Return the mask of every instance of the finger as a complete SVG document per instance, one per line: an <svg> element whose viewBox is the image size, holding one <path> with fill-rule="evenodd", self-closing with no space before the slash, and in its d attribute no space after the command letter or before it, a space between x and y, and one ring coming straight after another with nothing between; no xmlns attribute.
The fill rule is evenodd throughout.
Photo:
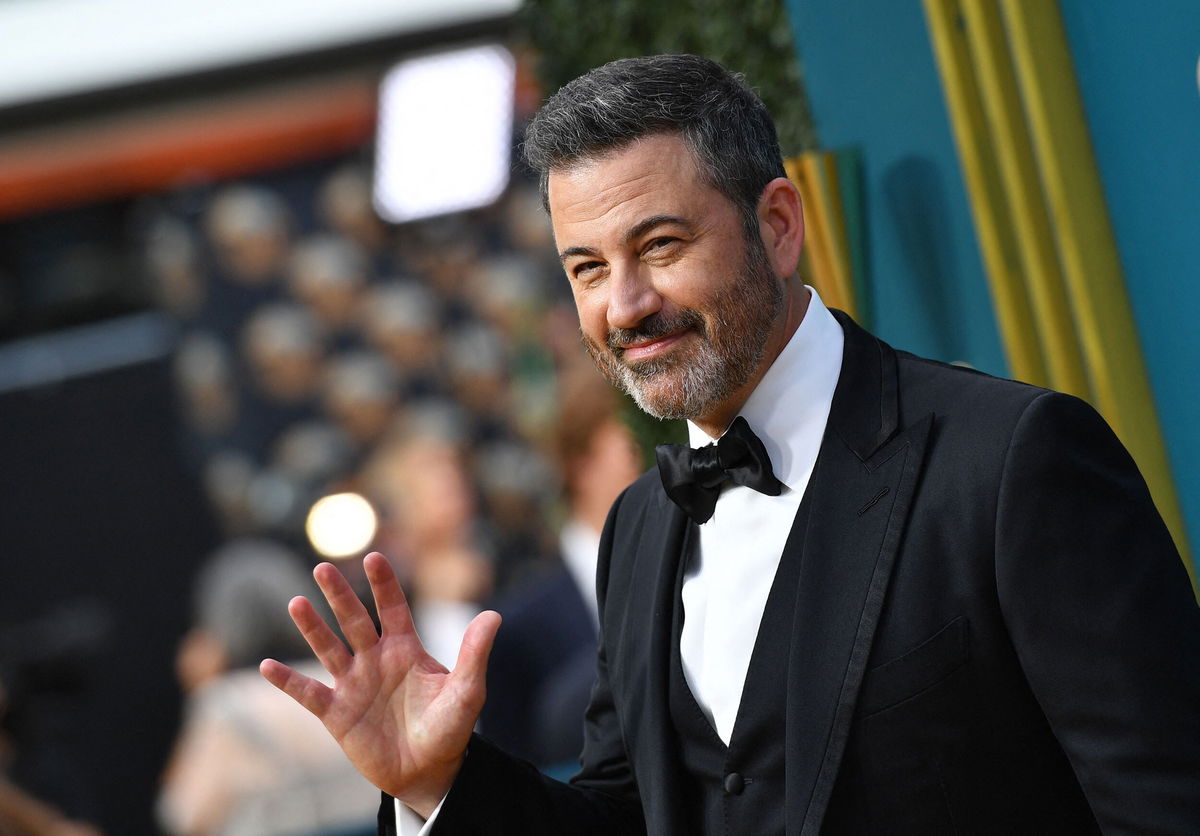
<svg viewBox="0 0 1200 836"><path fill-rule="evenodd" d="M393 635L416 634L411 611L404 592L390 564L384 555L377 552L373 552L364 559L364 569L372 590L383 633Z"/></svg>
<svg viewBox="0 0 1200 836"><path fill-rule="evenodd" d="M372 647L377 643L379 636L375 625L366 609L343 575L331 563L323 563L314 568L314 577L326 598L350 647L358 653Z"/></svg>
<svg viewBox="0 0 1200 836"><path fill-rule="evenodd" d="M310 601L302 597L295 597L288 605L289 614L316 657L329 673L336 677L345 672L352 663L353 657L341 640L318 614Z"/></svg>
<svg viewBox="0 0 1200 836"><path fill-rule="evenodd" d="M260 665L260 672L265 679L320 719L323 717L332 701L333 693L327 686L273 659L265 659Z"/></svg>
<svg viewBox="0 0 1200 836"><path fill-rule="evenodd" d="M477 696L478 702L482 704L486 680L486 672L488 659L501 623L501 616L495 611L484 611L475 617L467 627L451 677L455 680L461 691Z"/></svg>

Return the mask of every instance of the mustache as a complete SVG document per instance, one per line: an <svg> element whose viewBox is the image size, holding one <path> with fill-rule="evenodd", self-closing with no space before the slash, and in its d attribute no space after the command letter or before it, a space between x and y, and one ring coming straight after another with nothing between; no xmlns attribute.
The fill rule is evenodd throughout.
<svg viewBox="0 0 1200 836"><path fill-rule="evenodd" d="M672 333L695 329L703 335L706 329L702 315L694 309L685 308L670 316L660 313L650 316L633 328L614 328L609 331L606 340L606 346L617 355L623 352L624 347L636 342L658 338Z"/></svg>

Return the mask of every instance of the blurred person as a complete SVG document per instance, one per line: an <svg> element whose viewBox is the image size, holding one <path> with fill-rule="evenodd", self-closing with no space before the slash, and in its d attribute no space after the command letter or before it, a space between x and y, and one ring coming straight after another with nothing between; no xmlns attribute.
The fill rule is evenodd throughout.
<svg viewBox="0 0 1200 836"><path fill-rule="evenodd" d="M502 590L537 570L554 551L552 529L548 524L557 487L556 475L541 453L523 441L512 438L502 438L478 445L472 451L470 463L479 487L494 558L495 589Z"/></svg>
<svg viewBox="0 0 1200 836"><path fill-rule="evenodd" d="M372 202L372 186L369 173L364 166L349 164L338 168L327 176L320 185L317 198L317 211L320 218L328 227L355 242L376 258L387 242L387 230L375 211Z"/></svg>
<svg viewBox="0 0 1200 836"><path fill-rule="evenodd" d="M475 316L475 301L471 296L468 278L477 267L484 249L479 230L473 223L470 215L459 213L431 219L412 225L407 234L408 245L404 252L410 274L437 294L442 305L444 318L448 325L455 326Z"/></svg>
<svg viewBox="0 0 1200 836"><path fill-rule="evenodd" d="M265 187L233 182L220 188L212 199L204 216L204 225L211 254L209 260L208 302L200 319L204 326L216 331L223 339L234 341L246 320L262 305L282 300L284 296L282 282L289 253L292 221L290 209L275 192Z"/></svg>
<svg viewBox="0 0 1200 836"><path fill-rule="evenodd" d="M227 278L237 284L248 286L260 286L276 281L282 273L289 250L291 214L283 200L272 191L264 187L237 183L223 187L213 199L207 213L205 228L218 260Z"/></svg>
<svg viewBox="0 0 1200 836"><path fill-rule="evenodd" d="M491 327L479 322L470 322L458 327L445 338L445 360L451 393L472 418L474 439L483 443L508 435L512 405L510 385L510 348L503 338Z"/></svg>
<svg viewBox="0 0 1200 836"><path fill-rule="evenodd" d="M528 183L514 183L504 198L505 217L508 228L509 239L515 248L532 257L542 259L546 258L545 253L553 253L553 238L551 225L542 207L536 184ZM556 273L559 267L555 259L553 265Z"/></svg>
<svg viewBox="0 0 1200 836"><path fill-rule="evenodd" d="M253 666L263 652L297 660L303 654L303 644L296 641L285 613L290 598L311 588L311 581L297 556L274 541L239 538L218 550L202 570L195 587L195 623L180 645L176 672L186 697L183 725L164 776L158 809L161 824L169 833L190 836L270 836L274 834L367 833L377 800L375 789L352 769L318 723L263 686Z"/></svg>
<svg viewBox="0 0 1200 836"><path fill-rule="evenodd" d="M406 398L417 398L435 394L443 388L442 344L440 307L437 298L428 288L412 280L395 280L371 287L363 297L360 318L366 341L395 368L401 380L401 390Z"/></svg>
<svg viewBox="0 0 1200 836"><path fill-rule="evenodd" d="M317 324L308 310L296 303L280 302L259 308L247 323L241 335L240 346L243 357L252 374L252 384L269 400L283 404L304 403L316 394L322 371L323 345Z"/></svg>
<svg viewBox="0 0 1200 836"><path fill-rule="evenodd" d="M183 221L171 215L162 214L151 223L145 242L145 256L153 284L155 300L160 308L177 320L185 321L192 320L201 313L207 300L207 284L199 263L198 246L191 231Z"/></svg>
<svg viewBox="0 0 1200 836"><path fill-rule="evenodd" d="M331 421L314 419L299 422L285 429L272 446L267 465L254 476L248 487L249 511L259 531L273 532L283 539L290 541L304 530L309 511L317 500L329 493L342 490L342 486L351 481L360 453L358 446L343 429Z"/></svg>
<svg viewBox="0 0 1200 836"><path fill-rule="evenodd" d="M505 235L508 246L530 262L531 274L538 277L544 297L542 302L544 308L564 304L571 306L571 295L568 288L559 279L561 268L554 246L551 224L543 208L536 182L514 181L504 198L502 206Z"/></svg>
<svg viewBox="0 0 1200 836"><path fill-rule="evenodd" d="M192 332L182 339L173 359L173 373L176 391L181 395L183 417L186 424L206 446L228 435L234 430L239 412L239 399L233 362L228 346L213 334L206 332Z"/></svg>
<svg viewBox="0 0 1200 836"><path fill-rule="evenodd" d="M254 516L250 499L251 486L259 468L247 453L233 448L222 448L213 452L204 460L201 475L201 482L205 495L216 515L222 531L226 536L243 535L254 531Z"/></svg>
<svg viewBox="0 0 1200 836"><path fill-rule="evenodd" d="M247 509L251 523L251 530L261 536L279 537L284 540L290 540L303 530L304 522L311 503L315 500L300 482L291 475L268 464L255 473L247 487Z"/></svg>
<svg viewBox="0 0 1200 836"><path fill-rule="evenodd" d="M633 436L621 419L618 393L593 369L578 364L563 375L554 443L567 514L558 536L558 565L496 599L491 605L504 618L488 663L486 700L479 724L481 733L507 751L564 777L572 770L583 743L583 717L594 681L598 630L595 576L600 535L613 500L642 472L642 461Z"/></svg>
<svg viewBox="0 0 1200 836"><path fill-rule="evenodd" d="M461 451L471 443L469 417L462 405L450 397L435 395L418 399L406 404L404 412L389 435L389 441L399 443L402 439L412 437L432 437Z"/></svg>
<svg viewBox="0 0 1200 836"><path fill-rule="evenodd" d="M294 247L289 260L287 284L290 293L311 311L327 344L334 350L343 349L358 344L357 319L363 293L370 280L368 257L362 247L350 239L332 233L318 233L305 238Z"/></svg>
<svg viewBox="0 0 1200 836"><path fill-rule="evenodd" d="M546 292L532 260L520 254L511 253L487 259L470 275L470 287L478 313L507 340L511 342L519 340L532 331L539 318Z"/></svg>
<svg viewBox="0 0 1200 836"><path fill-rule="evenodd" d="M388 549L399 570L410 580L416 625L435 658L452 662L464 628L479 611L481 602L490 592L493 581L491 555L484 540L475 489L465 465L459 439L448 434L446 426L434 426L418 421L404 424L380 444L363 469L363 483L370 498L380 510L380 530L376 544Z"/></svg>
<svg viewBox="0 0 1200 836"><path fill-rule="evenodd" d="M270 447L280 435L296 422L310 419L319 414L322 383L326 373L325 355L318 327L309 311L296 302L278 302L263 306L254 312L241 331L239 345L242 363L248 373L241 388L241 407L232 445L251 456L257 467L265 466Z"/></svg>
<svg viewBox="0 0 1200 836"><path fill-rule="evenodd" d="M541 325L545 320L548 294L534 260L521 253L494 256L482 262L471 278L474 297L479 314L503 339L507 351L511 394L508 405L509 416L515 430L527 437L539 437L552 425L555 406L555 358L542 338Z"/></svg>
<svg viewBox="0 0 1200 836"><path fill-rule="evenodd" d="M328 360L321 391L323 412L340 427L360 450L367 450L380 438L394 421L399 403L397 375L385 359L372 351L360 350L336 355Z"/></svg>
<svg viewBox="0 0 1200 836"><path fill-rule="evenodd" d="M334 423L326 420L315 419L298 423L286 429L274 444L270 459L272 467L303 485L310 486L325 485L339 477L346 476L351 468L355 446L346 432Z"/></svg>

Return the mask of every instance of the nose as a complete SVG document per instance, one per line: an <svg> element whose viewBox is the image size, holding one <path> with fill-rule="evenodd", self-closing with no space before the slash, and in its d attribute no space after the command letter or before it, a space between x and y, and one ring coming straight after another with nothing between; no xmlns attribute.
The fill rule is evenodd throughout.
<svg viewBox="0 0 1200 836"><path fill-rule="evenodd" d="M662 299L644 265L636 264L626 268L612 265L608 283L609 293L607 304L607 320L610 328L634 328L650 316L662 309Z"/></svg>

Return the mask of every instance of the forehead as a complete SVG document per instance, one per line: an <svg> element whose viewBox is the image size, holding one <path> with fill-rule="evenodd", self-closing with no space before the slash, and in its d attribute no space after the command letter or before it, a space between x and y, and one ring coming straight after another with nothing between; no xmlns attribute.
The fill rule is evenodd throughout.
<svg viewBox="0 0 1200 836"><path fill-rule="evenodd" d="M616 151L571 167L552 171L548 179L548 199L555 238L560 248L588 243L581 239L598 238L630 228L646 217L665 215L694 218L728 203L727 199L705 182L690 150L681 138L671 133L646 137Z"/></svg>

